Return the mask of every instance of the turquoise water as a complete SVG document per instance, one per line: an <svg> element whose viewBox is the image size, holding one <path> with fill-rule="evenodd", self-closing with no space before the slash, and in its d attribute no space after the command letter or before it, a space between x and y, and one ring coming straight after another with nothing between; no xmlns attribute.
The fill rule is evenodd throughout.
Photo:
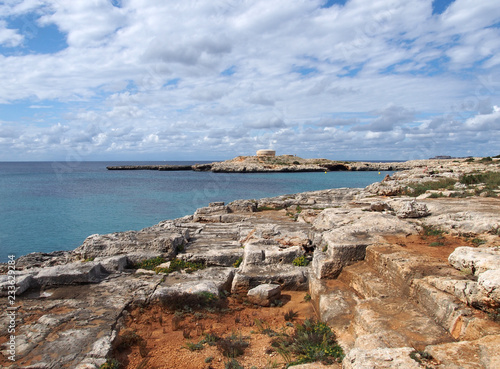
<svg viewBox="0 0 500 369"><path fill-rule="evenodd" d="M5 261L10 253L18 256L37 251L44 252L73 249L80 245L89 234L136 230L149 226L166 219L172 219L193 213L196 209L214 201L229 202L238 199L253 199L301 192L344 187L362 187L382 179L388 172L351 172L285 173L250 173L240 174L182 171L171 172L159 171L107 171L106 165L149 164L194 164L192 162L0 162L0 261Z"/></svg>

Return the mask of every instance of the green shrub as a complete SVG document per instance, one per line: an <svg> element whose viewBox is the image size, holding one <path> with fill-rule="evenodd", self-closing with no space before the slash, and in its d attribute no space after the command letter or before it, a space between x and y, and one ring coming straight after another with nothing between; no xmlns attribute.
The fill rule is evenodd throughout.
<svg viewBox="0 0 500 369"><path fill-rule="evenodd" d="M422 235L427 236L436 236L438 237L443 235L444 233L444 231L438 228L433 227L433 226L424 225L422 226L423 228Z"/></svg>
<svg viewBox="0 0 500 369"><path fill-rule="evenodd" d="M453 189L457 181L453 179L448 178L444 178L437 181L429 181L422 183L413 183L409 184L403 194L410 195L416 197L421 195L425 193L430 190L440 190Z"/></svg>
<svg viewBox="0 0 500 369"><path fill-rule="evenodd" d="M149 259L140 262L135 265L135 268L138 269L154 270L157 266L163 263L165 263L165 259L161 257L157 257Z"/></svg>
<svg viewBox="0 0 500 369"><path fill-rule="evenodd" d="M191 310L196 310L212 308L221 308L222 301L215 295L209 292L201 292L194 294L179 293L171 295L168 299L162 300L162 304L166 309L174 311L186 311L191 312Z"/></svg>
<svg viewBox="0 0 500 369"><path fill-rule="evenodd" d="M236 268L238 268L241 264L243 260L243 258L242 257L238 258L233 264L233 267Z"/></svg>
<svg viewBox="0 0 500 369"><path fill-rule="evenodd" d="M204 347L202 342L194 343L188 341L187 343L186 341L185 347L190 351L199 351L203 350Z"/></svg>
<svg viewBox="0 0 500 369"><path fill-rule="evenodd" d="M298 316L298 312L291 309L289 309L289 311L284 314L284 317L285 321L292 321Z"/></svg>
<svg viewBox="0 0 500 369"><path fill-rule="evenodd" d="M307 302L311 301L311 295L308 293L306 293L304 297L304 301Z"/></svg>
<svg viewBox="0 0 500 369"><path fill-rule="evenodd" d="M115 359L108 359L105 363L100 366L99 369L119 369L121 364Z"/></svg>
<svg viewBox="0 0 500 369"><path fill-rule="evenodd" d="M233 358L233 359L229 360L231 361L226 362L224 368L227 369L244 369L244 367L240 365L238 361Z"/></svg>
<svg viewBox="0 0 500 369"><path fill-rule="evenodd" d="M319 361L325 364L331 364L336 361L339 362L343 359L344 354L342 348L338 345L335 335L331 330L329 326L324 323L316 321L312 319L307 319L304 323L296 325L294 333L291 336L283 335L273 340L272 345L283 358L287 362L288 366ZM295 357L294 361L291 357Z"/></svg>
<svg viewBox="0 0 500 369"><path fill-rule="evenodd" d="M440 242L431 242L429 245L429 246L434 247L440 246L444 246L444 243Z"/></svg>
<svg viewBox="0 0 500 369"><path fill-rule="evenodd" d="M476 238L475 238L471 240L471 243L475 245L476 246L482 245L482 244L486 243L486 241L482 239Z"/></svg>
<svg viewBox="0 0 500 369"><path fill-rule="evenodd" d="M181 259L175 259L171 260L170 265L168 268L160 268L156 267L155 270L158 273L164 273L168 274L177 271L185 270L188 273L192 273L192 272L206 268L205 264L200 263L196 263L185 261Z"/></svg>
<svg viewBox="0 0 500 369"><path fill-rule="evenodd" d="M481 183L485 183L485 190L497 190L500 185L500 172L483 172L485 173L472 174L464 175L460 177L460 182L467 185L475 185Z"/></svg>
<svg viewBox="0 0 500 369"><path fill-rule="evenodd" d="M229 358L235 358L244 354L245 349L249 346L248 337L244 337L240 335L235 335L237 334L233 333L231 335L221 339L216 343L217 347L221 352L225 356Z"/></svg>
<svg viewBox="0 0 500 369"><path fill-rule="evenodd" d="M306 255L302 255L302 256L295 258L292 263L296 266L307 266L309 264L309 260L304 256Z"/></svg>

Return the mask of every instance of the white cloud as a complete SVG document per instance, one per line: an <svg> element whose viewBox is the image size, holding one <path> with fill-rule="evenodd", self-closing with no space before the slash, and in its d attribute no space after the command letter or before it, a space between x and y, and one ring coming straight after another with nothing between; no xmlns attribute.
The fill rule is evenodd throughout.
<svg viewBox="0 0 500 369"><path fill-rule="evenodd" d="M215 155L222 158L270 145L285 152L290 145L300 148L303 155L353 155L378 150L381 156L389 154L389 149L381 149L380 142L391 148L395 154L410 155L414 147L429 143L420 151L430 153L444 146L461 153L469 135L491 147L499 142L493 137L481 134L484 130L494 130L498 122L491 106L499 105L498 82L500 44L499 29L491 26L499 22L500 18L492 1L456 0L442 15L432 15L432 0L422 0L410 3L403 0L386 1L350 0L345 5L322 9L323 0L264 1L215 0L210 2L129 0L116 7L108 1L9 0L0 6L0 44L20 47L23 41L22 29L13 30L2 17L29 16L39 26L53 24L65 35L68 47L56 53L0 56L0 104L23 104L32 108L28 121L20 114L15 139L6 134L0 147L0 160L25 151L30 153L78 151L97 158L103 152L158 153L176 149L181 155ZM58 122L66 129L59 132L50 131Z"/></svg>
<svg viewBox="0 0 500 369"><path fill-rule="evenodd" d="M16 30L10 29L7 26L7 22L5 21L0 20L0 45L3 45L7 47L13 47L18 46L22 43L24 38L23 35L19 34Z"/></svg>

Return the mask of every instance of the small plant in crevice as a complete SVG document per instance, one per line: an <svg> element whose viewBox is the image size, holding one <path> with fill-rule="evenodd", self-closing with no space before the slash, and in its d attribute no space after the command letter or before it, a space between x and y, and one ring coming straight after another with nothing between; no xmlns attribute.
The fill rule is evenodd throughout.
<svg viewBox="0 0 500 369"><path fill-rule="evenodd" d="M429 236L442 237L445 232L442 230L433 226L425 225L423 225L422 228L423 228L422 232L422 236Z"/></svg>
<svg viewBox="0 0 500 369"><path fill-rule="evenodd" d="M418 351L414 350L409 355L411 359L422 365L424 365L425 369L432 369L432 368L424 364L428 361L433 360L433 357L429 354L423 351Z"/></svg>
<svg viewBox="0 0 500 369"><path fill-rule="evenodd" d="M295 266L306 266L309 264L309 260L307 259L305 255L302 255L302 256L295 258L292 263Z"/></svg>
<svg viewBox="0 0 500 369"><path fill-rule="evenodd" d="M166 262L166 260L162 257L154 257L156 258L147 259L135 264L134 268L136 269L140 269L153 270L158 266L161 264Z"/></svg>
<svg viewBox="0 0 500 369"><path fill-rule="evenodd" d="M184 271L187 273L192 273L198 270L205 269L206 267L204 264L191 262L176 258L170 261L169 267L165 268L157 268L161 263L156 265L153 269L158 273L162 273L169 274L173 272L180 271Z"/></svg>
<svg viewBox="0 0 500 369"><path fill-rule="evenodd" d="M482 239L478 238L473 238L470 242L475 246L479 246L485 243L486 243L486 241Z"/></svg>
<svg viewBox="0 0 500 369"><path fill-rule="evenodd" d="M243 260L242 256L241 258L240 256L233 264L233 266L234 268L238 268L241 264Z"/></svg>
<svg viewBox="0 0 500 369"><path fill-rule="evenodd" d="M312 299L310 294L308 293L306 293L304 297L304 301L307 302L311 301L311 299Z"/></svg>
<svg viewBox="0 0 500 369"><path fill-rule="evenodd" d="M108 359L105 363L100 366L99 369L118 369L122 366L121 365L116 359Z"/></svg>

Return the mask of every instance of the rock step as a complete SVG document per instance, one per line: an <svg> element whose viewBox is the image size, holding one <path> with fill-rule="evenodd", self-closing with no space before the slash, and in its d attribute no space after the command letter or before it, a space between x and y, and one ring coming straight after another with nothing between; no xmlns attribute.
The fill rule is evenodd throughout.
<svg viewBox="0 0 500 369"><path fill-rule="evenodd" d="M352 323L354 319L354 314L355 308L360 299L354 290L341 280L320 280L313 278L310 282L310 288L312 300L317 314L320 316L322 321L326 322L334 331L341 346L347 351L354 347L355 339L355 335Z"/></svg>
<svg viewBox="0 0 500 369"><path fill-rule="evenodd" d="M494 335L481 338L477 340L470 341L466 341L427 346L424 350L430 354L433 358L439 362L437 369L451 368L470 369L480 369L478 368L493 369L500 368L500 357L499 353L500 341L500 335Z"/></svg>
<svg viewBox="0 0 500 369"><path fill-rule="evenodd" d="M464 340L474 340L489 335L496 335L500 334L500 324L489 319L487 315L483 312L469 307L453 296L436 288L428 283L424 280L415 280L412 287L411 294L412 299L422 307L433 319L450 332L455 339Z"/></svg>
<svg viewBox="0 0 500 369"><path fill-rule="evenodd" d="M344 268L338 278L340 280L354 289L361 297L365 298L380 297L378 298L393 296L399 294L397 290L395 290L393 286L386 281L372 268L369 265L366 261L361 261Z"/></svg>
<svg viewBox="0 0 500 369"><path fill-rule="evenodd" d="M352 323L356 339L355 347L363 349L407 347L413 347L418 350L423 350L426 346L454 341L453 337L442 326L437 323L417 306L405 298L393 297L371 298L360 301L354 308L354 319Z"/></svg>
<svg viewBox="0 0 500 369"><path fill-rule="evenodd" d="M298 267L290 265L276 265L270 264L261 266L253 265L236 271L232 285L231 293L246 294L249 290L262 284L279 284L283 290L302 290L306 291L308 288L308 281L309 269L306 267Z"/></svg>
<svg viewBox="0 0 500 369"><path fill-rule="evenodd" d="M460 272L445 263L434 258L419 254L412 253L399 245L378 245L367 247L365 261L381 278L398 291L399 295L409 296L413 280L422 278L429 275L438 276L456 277L460 279Z"/></svg>

